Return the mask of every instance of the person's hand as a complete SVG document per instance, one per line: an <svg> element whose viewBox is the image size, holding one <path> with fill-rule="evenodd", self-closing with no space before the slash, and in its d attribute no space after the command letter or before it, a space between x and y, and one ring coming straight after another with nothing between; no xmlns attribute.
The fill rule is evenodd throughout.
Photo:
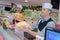
<svg viewBox="0 0 60 40"><path fill-rule="evenodd" d="M27 32L31 29L29 27L25 26L19 28L25 32Z"/></svg>

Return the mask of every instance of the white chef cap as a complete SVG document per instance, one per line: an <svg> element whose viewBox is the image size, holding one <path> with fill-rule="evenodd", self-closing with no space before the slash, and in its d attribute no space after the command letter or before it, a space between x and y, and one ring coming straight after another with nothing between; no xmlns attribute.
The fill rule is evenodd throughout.
<svg viewBox="0 0 60 40"><path fill-rule="evenodd" d="M17 8L18 7L22 9L23 8L21 4L17 4Z"/></svg>
<svg viewBox="0 0 60 40"><path fill-rule="evenodd" d="M43 3L42 8L47 8L51 10L53 6L52 5L51 3Z"/></svg>

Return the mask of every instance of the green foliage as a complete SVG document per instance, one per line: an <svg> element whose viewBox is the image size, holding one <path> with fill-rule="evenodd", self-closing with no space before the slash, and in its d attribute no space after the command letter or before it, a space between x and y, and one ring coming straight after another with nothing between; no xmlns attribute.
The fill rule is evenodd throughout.
<svg viewBox="0 0 60 40"><path fill-rule="evenodd" d="M37 11L40 10L41 10L41 6L30 6L32 7L28 6L30 7L23 6L22 12L24 12L25 9L37 10Z"/></svg>
<svg viewBox="0 0 60 40"><path fill-rule="evenodd" d="M28 11L26 10L23 12L26 17L31 17L32 15L32 11Z"/></svg>
<svg viewBox="0 0 60 40"><path fill-rule="evenodd" d="M11 12L15 13L16 12L15 7L16 9L16 4L12 3L11 4L11 8L10 12L13 13Z"/></svg>

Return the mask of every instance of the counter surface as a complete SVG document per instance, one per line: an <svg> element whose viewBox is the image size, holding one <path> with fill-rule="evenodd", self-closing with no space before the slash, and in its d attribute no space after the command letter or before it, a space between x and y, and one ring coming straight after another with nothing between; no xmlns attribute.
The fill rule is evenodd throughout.
<svg viewBox="0 0 60 40"><path fill-rule="evenodd" d="M2 34L5 40L20 40L14 33L12 30L8 29L6 30L1 27L3 26L0 26L0 34Z"/></svg>

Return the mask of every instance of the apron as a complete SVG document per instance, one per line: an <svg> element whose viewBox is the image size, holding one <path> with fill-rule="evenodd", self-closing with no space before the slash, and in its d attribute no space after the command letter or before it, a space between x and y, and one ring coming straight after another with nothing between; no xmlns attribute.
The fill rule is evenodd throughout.
<svg viewBox="0 0 60 40"><path fill-rule="evenodd" d="M46 21L42 22L42 19L38 25L38 30L39 28L38 32L41 34L38 35L44 36L45 32L45 28L48 26L46 26L49 22L54 21L50 18Z"/></svg>

